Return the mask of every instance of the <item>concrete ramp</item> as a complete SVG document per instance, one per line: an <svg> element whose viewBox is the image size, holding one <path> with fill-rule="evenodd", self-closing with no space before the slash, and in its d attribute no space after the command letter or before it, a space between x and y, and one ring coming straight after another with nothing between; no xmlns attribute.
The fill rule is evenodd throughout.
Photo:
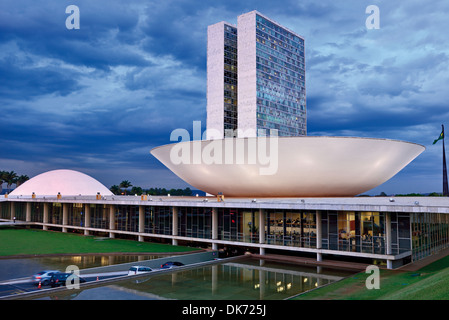
<svg viewBox="0 0 449 320"><path fill-rule="evenodd" d="M0 221L0 227L3 226L11 226L22 225L20 226L27 225L32 225L36 224L34 222L18 221L16 219L15 223L13 220L2 220L4 221Z"/></svg>

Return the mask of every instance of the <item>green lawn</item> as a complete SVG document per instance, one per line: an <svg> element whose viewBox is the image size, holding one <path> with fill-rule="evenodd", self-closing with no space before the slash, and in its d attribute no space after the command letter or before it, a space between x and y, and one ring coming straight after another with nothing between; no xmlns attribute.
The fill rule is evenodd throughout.
<svg viewBox="0 0 449 320"><path fill-rule="evenodd" d="M28 229L10 228L0 228L0 256L24 255L45 254L71 253L75 254L92 253L106 253L121 252L144 253L185 252L198 250L194 248L164 244L117 239L101 238L76 234L46 231L33 229Z"/></svg>
<svg viewBox="0 0 449 320"><path fill-rule="evenodd" d="M306 293L295 298L298 300L445 300L449 299L449 256L437 261L415 272L405 272L390 270L380 270L380 289L367 289L365 285L365 281L370 274L363 272L356 274L338 282L329 285Z"/></svg>

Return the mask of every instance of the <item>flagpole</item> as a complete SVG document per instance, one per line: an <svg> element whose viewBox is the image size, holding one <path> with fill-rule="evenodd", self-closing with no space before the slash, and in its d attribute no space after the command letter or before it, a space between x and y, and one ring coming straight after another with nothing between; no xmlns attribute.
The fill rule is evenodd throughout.
<svg viewBox="0 0 449 320"><path fill-rule="evenodd" d="M443 141L443 196L449 196L448 180L447 176L446 157L445 152L444 133L444 125L442 125Z"/></svg>

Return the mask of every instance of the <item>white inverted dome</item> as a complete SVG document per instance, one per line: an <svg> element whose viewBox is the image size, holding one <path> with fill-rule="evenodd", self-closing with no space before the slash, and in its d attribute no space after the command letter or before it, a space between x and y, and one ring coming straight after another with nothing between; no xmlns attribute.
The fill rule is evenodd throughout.
<svg viewBox="0 0 449 320"><path fill-rule="evenodd" d="M72 170L63 169L50 171L37 175L16 188L10 195L23 196L31 196L34 191L36 196L55 196L59 193L63 196L77 196L81 195L86 196L93 196L99 193L102 195L113 195L112 192L97 180L83 173Z"/></svg>
<svg viewBox="0 0 449 320"><path fill-rule="evenodd" d="M242 138L179 142L154 148L150 151L156 158L182 179L196 188L214 195L221 193L226 196L237 197L331 197L354 196L367 191L387 181L425 150L424 146L402 141L382 139L349 137L310 137L274 137Z"/></svg>

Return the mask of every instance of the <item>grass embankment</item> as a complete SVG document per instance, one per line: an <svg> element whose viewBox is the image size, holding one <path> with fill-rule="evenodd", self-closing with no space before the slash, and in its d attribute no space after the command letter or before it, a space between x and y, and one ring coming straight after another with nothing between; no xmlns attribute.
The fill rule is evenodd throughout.
<svg viewBox="0 0 449 320"><path fill-rule="evenodd" d="M449 300L449 255L415 272L408 272L389 270L380 270L380 289L367 289L365 283L370 274L362 272L338 282L329 285L306 293L295 298L299 300L400 300Z"/></svg>
<svg viewBox="0 0 449 320"><path fill-rule="evenodd" d="M194 248L164 244L118 239L100 238L92 236L85 236L77 234L55 232L31 229L5 228L0 228L0 256L29 255L58 254L76 254L99 253L114 253L118 252L127 253L168 253L193 251L198 250Z"/></svg>

